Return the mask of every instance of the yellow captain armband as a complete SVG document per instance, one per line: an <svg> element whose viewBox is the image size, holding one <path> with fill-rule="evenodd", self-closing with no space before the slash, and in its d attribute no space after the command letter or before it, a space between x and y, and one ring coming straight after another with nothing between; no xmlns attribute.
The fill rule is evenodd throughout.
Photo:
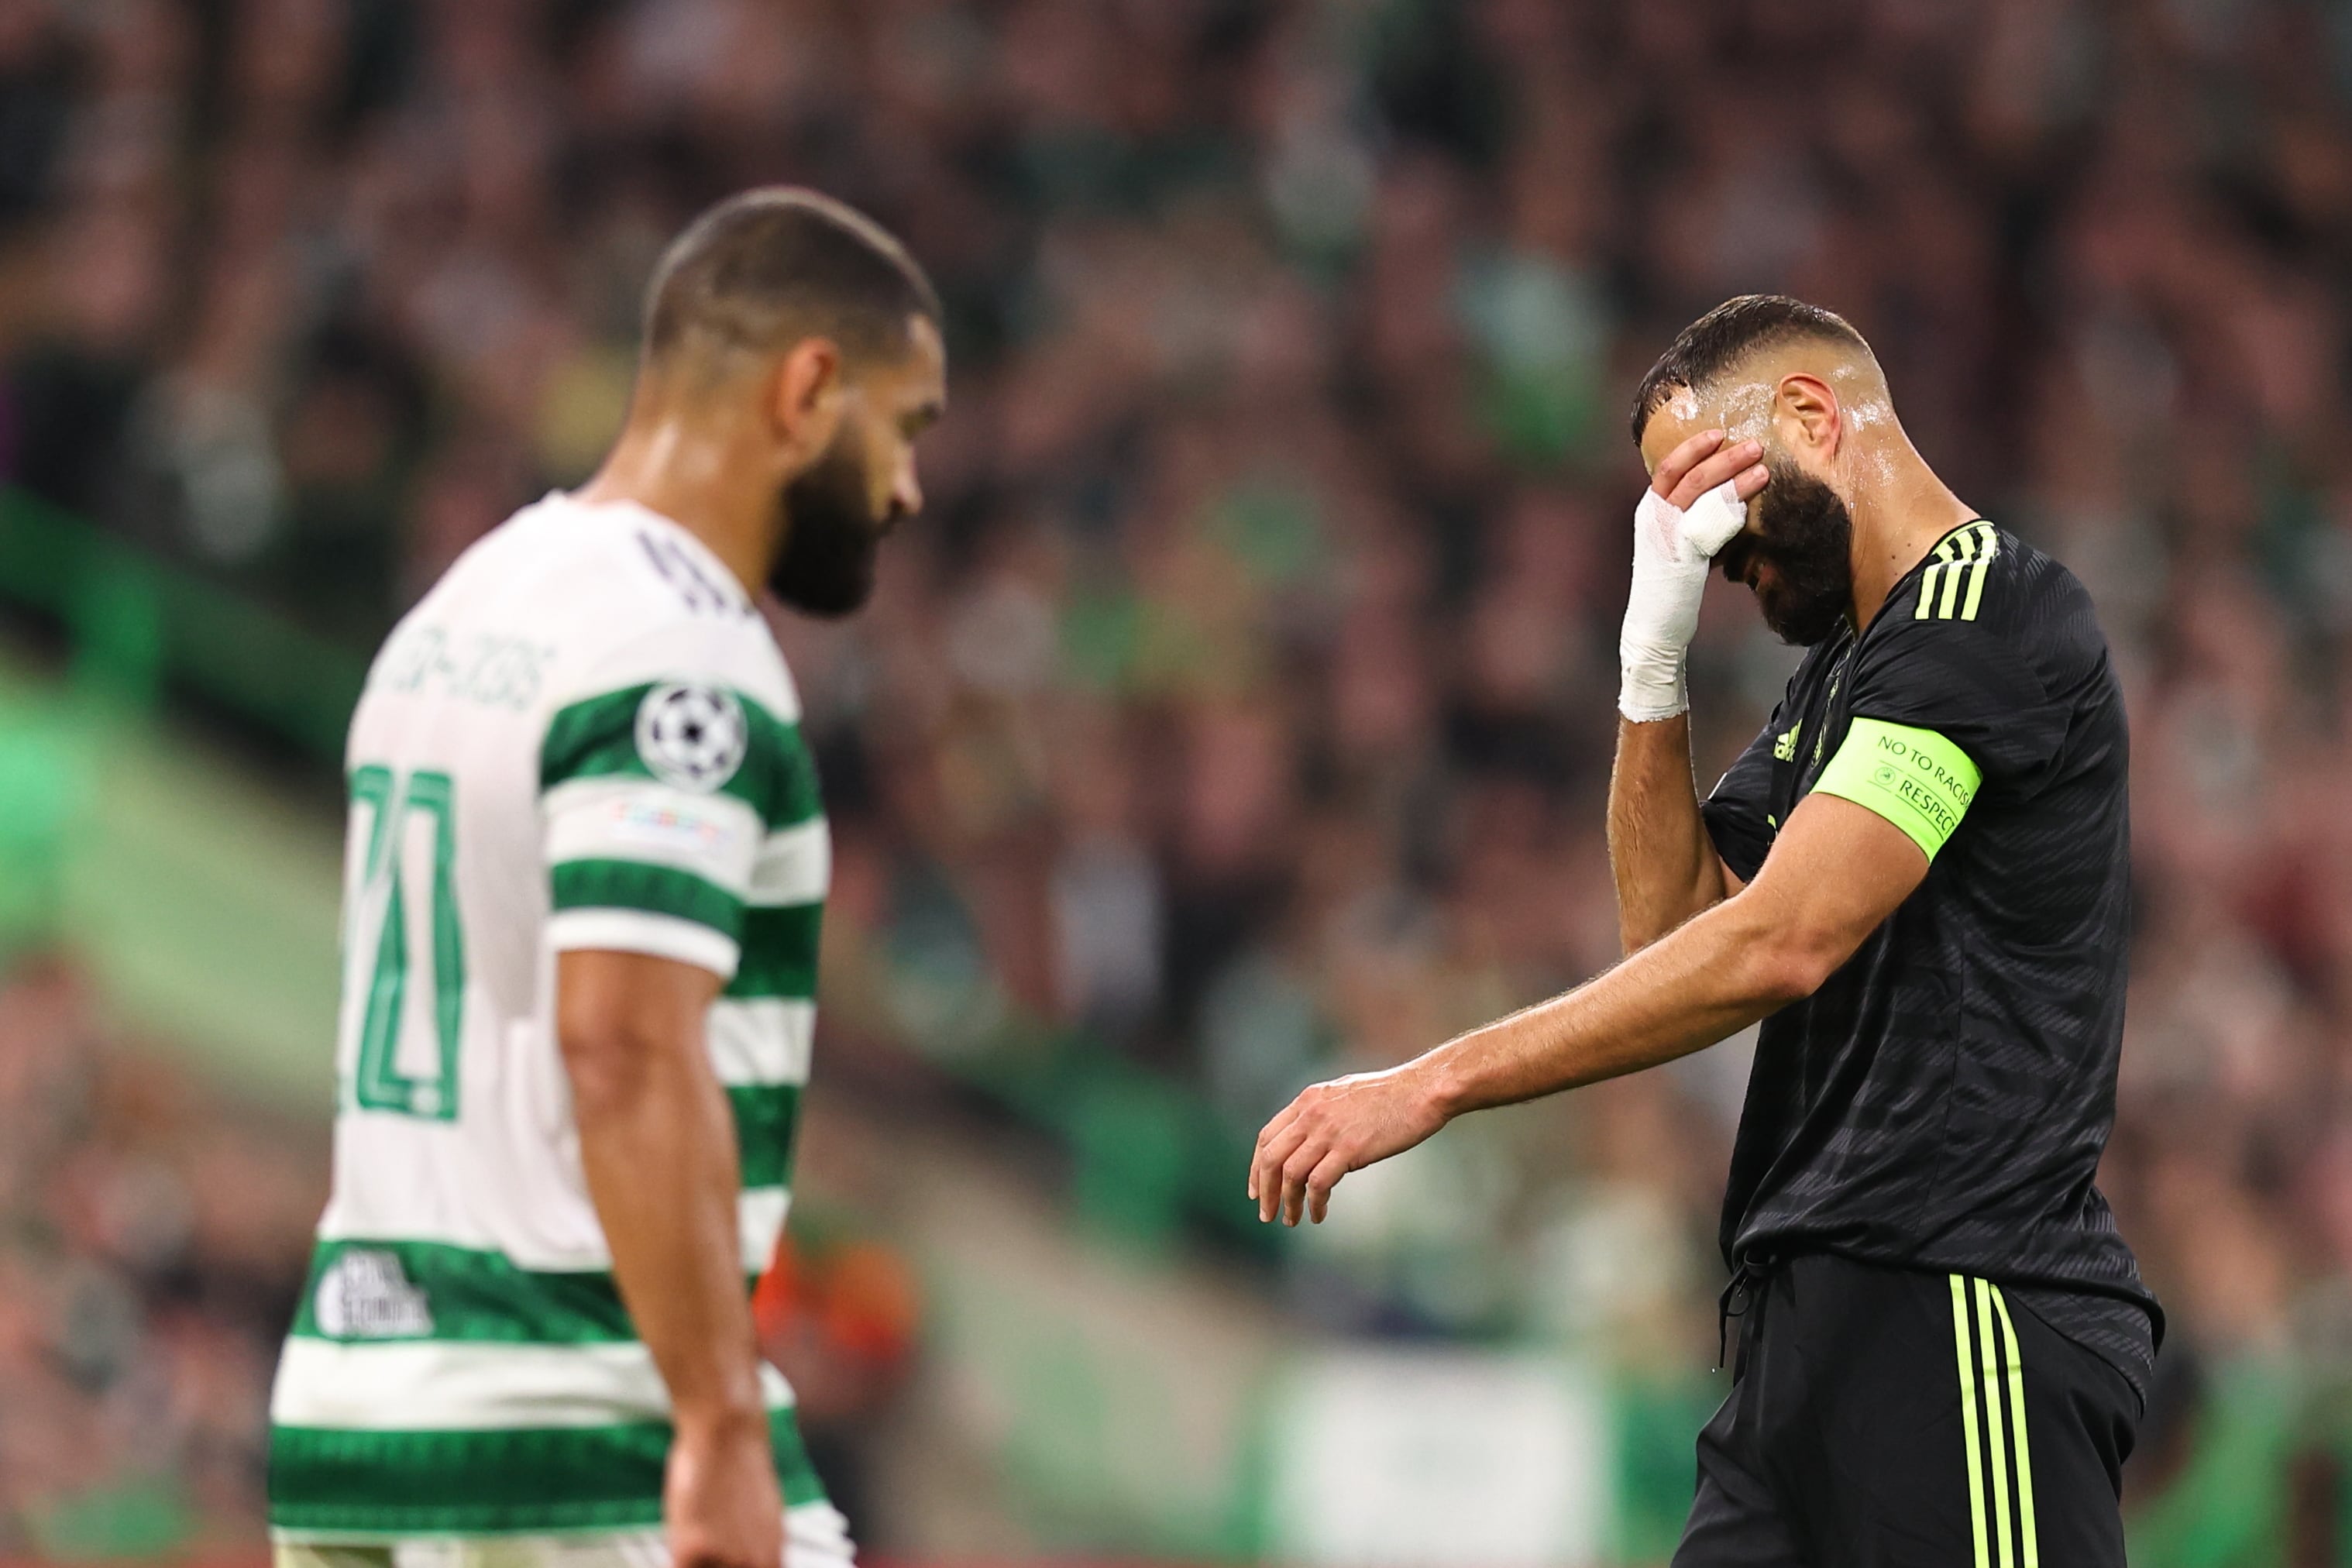
<svg viewBox="0 0 2352 1568"><path fill-rule="evenodd" d="M1960 747L1937 731L1862 717L1853 719L1847 736L1813 786L1813 792L1835 795L1866 807L1905 831L1931 860L1959 826L1981 783L1981 772Z"/></svg>

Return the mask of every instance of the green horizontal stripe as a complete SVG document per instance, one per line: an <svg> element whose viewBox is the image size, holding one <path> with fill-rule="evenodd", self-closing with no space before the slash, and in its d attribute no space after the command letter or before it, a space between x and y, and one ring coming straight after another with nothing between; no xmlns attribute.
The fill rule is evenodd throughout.
<svg viewBox="0 0 2352 1568"><path fill-rule="evenodd" d="M554 1344L633 1342L638 1338L609 1270L533 1270L523 1268L496 1251L413 1240L338 1239L319 1242L290 1332L297 1337L348 1342L418 1341ZM320 1284L338 1268L365 1268L373 1281L393 1274L396 1287L417 1291L431 1325L426 1331L390 1333L353 1327L331 1334L320 1320ZM747 1278L747 1291L756 1284L756 1276Z"/></svg>
<svg viewBox="0 0 2352 1568"><path fill-rule="evenodd" d="M781 1186L788 1184L801 1090L796 1085L730 1086L726 1090L733 1117L740 1163L740 1185L746 1189Z"/></svg>
<svg viewBox="0 0 2352 1568"><path fill-rule="evenodd" d="M579 909L620 909L686 919L709 927L735 939L744 927L743 901L726 889L690 872L665 865L624 859L581 859L558 863L551 870L552 908L558 911Z"/></svg>
<svg viewBox="0 0 2352 1568"><path fill-rule="evenodd" d="M740 966L723 994L735 999L770 998L811 999L815 994L824 903L820 902L784 906L749 906L742 912Z"/></svg>
<svg viewBox="0 0 2352 1568"><path fill-rule="evenodd" d="M320 1242L291 1331L297 1336L324 1339L373 1339L384 1336L369 1333L330 1334L320 1324L318 1309L321 1284L333 1270L366 1268L377 1277L395 1267L400 1280L420 1292L432 1324L428 1333L396 1336L446 1341L545 1343L629 1342L637 1337L609 1271L528 1271L497 1252L422 1241L329 1240Z"/></svg>
<svg viewBox="0 0 2352 1568"><path fill-rule="evenodd" d="M636 739L637 714L646 696L657 683L647 682L568 704L551 719L541 750L541 791L578 779L656 777L640 753ZM783 722L755 700L734 691L746 718L747 745L742 764L718 790L751 805L771 831L793 826L820 814L820 797L814 761L797 726Z"/></svg>
<svg viewBox="0 0 2352 1568"><path fill-rule="evenodd" d="M667 1422L650 1421L594 1427L478 1431L385 1432L280 1426L272 1429L268 1473L269 1521L276 1529L395 1535L544 1531L644 1526L660 1523L665 1464L673 1431ZM824 1496L790 1410L771 1412L771 1441L788 1507L821 1501Z"/></svg>

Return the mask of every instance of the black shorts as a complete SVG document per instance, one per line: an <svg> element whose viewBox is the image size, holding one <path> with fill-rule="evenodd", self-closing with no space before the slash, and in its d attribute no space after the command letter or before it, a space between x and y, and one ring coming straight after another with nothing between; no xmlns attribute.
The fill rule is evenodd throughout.
<svg viewBox="0 0 2352 1568"><path fill-rule="evenodd" d="M1982 1279L1879 1268L1818 1254L1787 1261L1748 1294L1731 1394L1698 1437L1698 1489L1673 1568L2126 1568L2119 1501L2121 1467L2133 1444L2141 1402L2120 1372Z"/></svg>

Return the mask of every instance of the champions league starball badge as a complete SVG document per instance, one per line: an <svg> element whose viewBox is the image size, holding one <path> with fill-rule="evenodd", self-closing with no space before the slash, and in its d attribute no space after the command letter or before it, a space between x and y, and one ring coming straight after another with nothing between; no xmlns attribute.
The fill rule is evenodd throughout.
<svg viewBox="0 0 2352 1568"><path fill-rule="evenodd" d="M708 686L670 683L655 686L642 701L636 717L635 740L641 759L656 778L682 788L705 793L721 788L740 767L748 750L748 726L740 703L731 692Z"/></svg>

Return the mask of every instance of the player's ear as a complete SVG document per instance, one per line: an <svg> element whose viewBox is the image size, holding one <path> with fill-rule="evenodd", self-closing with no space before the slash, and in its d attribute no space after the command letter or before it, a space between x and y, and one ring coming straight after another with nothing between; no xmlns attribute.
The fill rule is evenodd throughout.
<svg viewBox="0 0 2352 1568"><path fill-rule="evenodd" d="M814 455L831 446L841 417L844 393L840 348L827 338L811 337L795 343L781 359L771 383L770 416L785 446L802 454Z"/></svg>
<svg viewBox="0 0 2352 1568"><path fill-rule="evenodd" d="M1776 419L1784 440L1793 449L1813 449L1827 457L1835 454L1843 430L1842 412L1833 391L1820 378L1799 372L1783 377L1776 389Z"/></svg>

